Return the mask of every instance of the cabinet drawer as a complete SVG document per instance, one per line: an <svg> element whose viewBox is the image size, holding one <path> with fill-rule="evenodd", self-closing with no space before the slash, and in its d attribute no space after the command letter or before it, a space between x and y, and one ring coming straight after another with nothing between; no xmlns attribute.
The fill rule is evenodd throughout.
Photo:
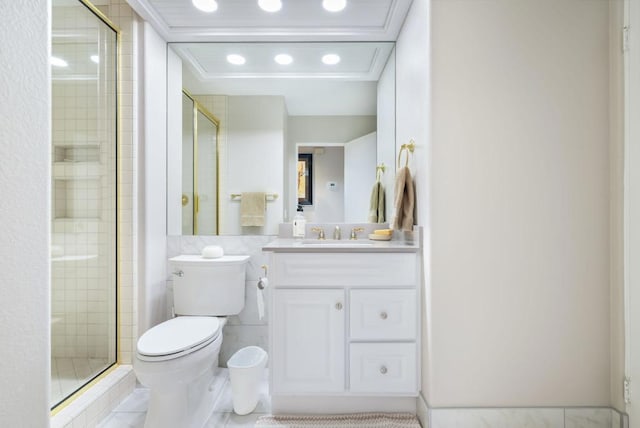
<svg viewBox="0 0 640 428"><path fill-rule="evenodd" d="M383 254L361 253L348 254L342 253L310 254L287 254L276 254L273 261L276 287L291 286L296 287L308 285L313 286L335 285L346 286L415 286L417 282L417 255L413 253L387 253Z"/></svg>
<svg viewBox="0 0 640 428"><path fill-rule="evenodd" d="M416 343L356 343L350 345L350 388L351 392L372 393L403 393L408 394L417 392Z"/></svg>
<svg viewBox="0 0 640 428"><path fill-rule="evenodd" d="M416 290L350 290L350 333L351 339L362 340L415 340L417 332L416 307Z"/></svg>

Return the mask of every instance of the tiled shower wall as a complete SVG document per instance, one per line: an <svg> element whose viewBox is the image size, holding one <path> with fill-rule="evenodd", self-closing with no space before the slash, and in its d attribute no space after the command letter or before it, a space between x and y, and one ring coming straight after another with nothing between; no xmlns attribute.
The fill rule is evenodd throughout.
<svg viewBox="0 0 640 428"><path fill-rule="evenodd" d="M134 220L137 214L137 170L138 119L137 90L138 84L136 62L137 31L142 21L125 0L110 0L109 5L101 9L120 28L120 102L119 106L120 126L118 152L119 167L118 172L118 269L118 362L122 364L133 364L132 350L137 336L137 262L137 224Z"/></svg>
<svg viewBox="0 0 640 428"><path fill-rule="evenodd" d="M261 320L258 315L257 300L257 280L264 275L261 266L267 264L267 255L262 253L262 247L277 237L275 236L169 236L167 243L168 257L172 257L182 254L200 254L203 248L208 245L218 245L222 247L226 255L249 255L250 259L246 271L245 296L245 306L242 312L236 316L229 316L228 322L223 331L223 341L220 353L219 364L224 367L233 353L245 346L253 345L258 346L268 351L268 306L269 290L264 294L265 302L265 317ZM167 284L169 306L172 301L172 286L171 271L167 272L168 279ZM171 313L170 307L167 313Z"/></svg>

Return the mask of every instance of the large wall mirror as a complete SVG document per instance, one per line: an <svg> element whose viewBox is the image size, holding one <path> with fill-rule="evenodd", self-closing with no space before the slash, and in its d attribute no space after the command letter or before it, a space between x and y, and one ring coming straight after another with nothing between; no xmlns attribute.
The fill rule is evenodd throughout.
<svg viewBox="0 0 640 428"><path fill-rule="evenodd" d="M347 42L275 43L170 43L168 54L169 139L168 144L168 231L169 235L190 234L249 235L278 234L278 223L290 221L299 203L299 159L312 159L312 167L306 181L313 187L307 190L312 199L305 199L304 212L309 222L367 222L372 188L377 179L382 181L386 194L388 217L391 212L395 155L395 58L393 42ZM202 174L215 178L216 210L204 214L201 195L198 224L216 224L215 228L193 227L194 209L183 208L183 194L193 173L184 145L190 140L172 129L184 129L184 121L192 121L193 106L184 101L183 90L216 120L217 163L213 172L198 164L198 186L203 186ZM241 226L247 203L243 205L243 194L256 192L265 194L263 225ZM384 174L376 174L377 166L385 165Z"/></svg>

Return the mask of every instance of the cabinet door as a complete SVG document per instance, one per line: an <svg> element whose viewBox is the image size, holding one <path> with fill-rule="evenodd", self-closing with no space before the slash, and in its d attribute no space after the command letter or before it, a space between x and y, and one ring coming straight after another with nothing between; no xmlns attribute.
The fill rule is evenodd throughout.
<svg viewBox="0 0 640 428"><path fill-rule="evenodd" d="M275 289L273 308L273 332L272 367L274 393L309 393L340 392L345 390L345 299L343 290L311 290Z"/></svg>

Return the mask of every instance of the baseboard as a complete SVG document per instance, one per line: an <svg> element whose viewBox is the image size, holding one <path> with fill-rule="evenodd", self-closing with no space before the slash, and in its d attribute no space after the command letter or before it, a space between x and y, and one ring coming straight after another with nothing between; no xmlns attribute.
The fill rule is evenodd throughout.
<svg viewBox="0 0 640 428"><path fill-rule="evenodd" d="M503 426L514 427L525 426L533 428L628 428L628 420L627 415L608 407L585 407L513 408L429 408L423 397L419 397L417 403L418 417L423 427L434 428L453 428L465 426ZM419 414L427 407L427 417Z"/></svg>
<svg viewBox="0 0 640 428"><path fill-rule="evenodd" d="M429 409L428 405L424 397L421 392L416 399L416 415L422 427L423 428L429 428Z"/></svg>

